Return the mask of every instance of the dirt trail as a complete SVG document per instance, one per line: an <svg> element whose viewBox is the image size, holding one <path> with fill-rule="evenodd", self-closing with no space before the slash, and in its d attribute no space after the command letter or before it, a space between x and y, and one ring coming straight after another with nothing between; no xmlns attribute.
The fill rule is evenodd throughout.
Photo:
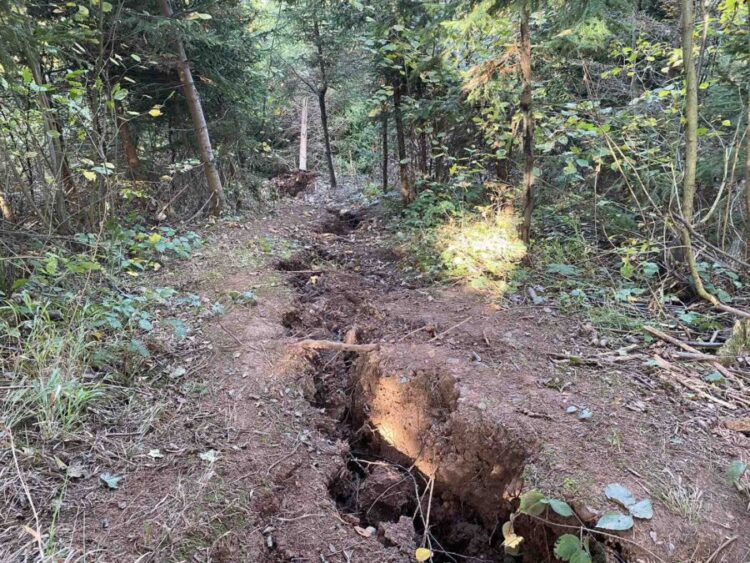
<svg viewBox="0 0 750 563"><path fill-rule="evenodd" d="M536 307L499 308L460 288L425 286L403 274L397 254L383 246L383 221L376 208L359 209L350 201L332 200L325 193L282 202L272 217L244 224L222 222L201 255L184 270L159 281L216 300L233 292L255 291L258 306L235 306L206 322L196 340L204 340L210 355L195 359L170 407L163 410L148 438L125 453L129 474L117 492L95 487L75 491L60 517L61 529L93 557L108 561L411 561L429 524L429 543L439 561L503 561L500 527L516 505L520 489L539 488L569 502L587 525L608 508L603 488L614 481L655 502L655 517L619 538L598 536L608 561L707 561L727 537L738 536L710 561L748 561L750 521L743 502L723 476L729 459L749 454L749 439L722 429L713 404L680 402L637 362L596 361L596 365L580 365L569 357L611 356L613 351L588 349L587 328L551 309ZM516 530L527 538L524 561L553 561L551 550L564 525L519 519ZM294 345L303 338L378 344L378 350L360 354L335 350L309 351ZM587 420L566 412L571 405L592 412ZM164 457L152 459L145 454L157 447Z"/></svg>

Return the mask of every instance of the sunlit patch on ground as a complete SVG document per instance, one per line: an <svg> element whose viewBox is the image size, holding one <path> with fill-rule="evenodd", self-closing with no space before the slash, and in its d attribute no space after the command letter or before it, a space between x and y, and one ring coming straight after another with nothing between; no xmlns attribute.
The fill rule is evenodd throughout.
<svg viewBox="0 0 750 563"><path fill-rule="evenodd" d="M507 280L526 254L526 247L517 234L518 218L508 210L483 217L466 217L453 221L439 228L437 245L441 253L441 260L450 277L460 279L468 286L474 289L500 296L504 294L508 286Z"/></svg>

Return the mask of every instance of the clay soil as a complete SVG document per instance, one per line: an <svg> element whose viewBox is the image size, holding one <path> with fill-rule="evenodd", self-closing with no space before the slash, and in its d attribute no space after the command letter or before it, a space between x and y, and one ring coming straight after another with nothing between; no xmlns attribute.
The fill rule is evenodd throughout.
<svg viewBox="0 0 750 563"><path fill-rule="evenodd" d="M620 483L654 504L653 520L637 521L632 532L593 535L602 561L743 562L750 560L750 519L746 502L727 481L725 470L732 459L749 457L750 438L725 428L722 408L669 387L643 360L661 347L642 343L618 361L615 343L606 348L591 346L590 327L550 306L500 306L459 286L428 285L404 270L405 259L386 245L383 211L344 200L340 194L303 195L283 202L265 218L217 224L205 233L210 241L190 263L175 264L153 282L217 301L234 292L255 291L258 305L230 305L224 314L205 318L191 335L201 352L174 359L174 368L186 367L146 435L120 441L122 482L116 491L89 480L73 484L59 516L58 533L89 560L116 561L413 562L415 548L429 544L437 561L504 561L501 526L518 506L518 493L535 488L569 502L582 523L591 527L601 513L617 508L602 495L607 483ZM523 556L515 561L554 561L553 544L577 519L518 517L515 530L526 537ZM378 345L367 351L303 348L297 343L306 339ZM163 457L148 456L156 448Z"/></svg>

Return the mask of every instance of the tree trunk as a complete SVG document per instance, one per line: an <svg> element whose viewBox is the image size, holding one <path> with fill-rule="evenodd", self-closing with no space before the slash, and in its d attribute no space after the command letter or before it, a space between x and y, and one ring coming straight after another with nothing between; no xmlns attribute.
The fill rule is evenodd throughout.
<svg viewBox="0 0 750 563"><path fill-rule="evenodd" d="M137 150L137 146L132 133L132 128L129 122L122 113L118 110L116 118L118 126L118 131L122 144L123 150L130 175L132 179L140 179L141 175L141 165Z"/></svg>
<svg viewBox="0 0 750 563"><path fill-rule="evenodd" d="M71 192L75 187L62 146L62 133L57 125L52 106L44 88L45 81L40 62L32 48L28 47L26 52L28 65L31 70L34 81L38 87L37 98L42 115L49 153L48 158L49 167L57 184L57 188L51 199L45 197L46 201L51 202L52 211L51 216L57 219L58 228L66 233L68 229L68 220L66 186Z"/></svg>
<svg viewBox="0 0 750 563"><path fill-rule="evenodd" d="M382 188L384 193L388 191L389 186L388 179L388 117L387 108L384 103L381 109L382 114L381 118L382 122Z"/></svg>
<svg viewBox="0 0 750 563"><path fill-rule="evenodd" d="M693 53L693 36L695 23L694 0L681 0L682 18L682 52L686 86L685 119L685 139L684 172L682 184L681 213L682 222L680 232L687 263L696 293L701 297L715 305L719 305L718 300L705 289L698 270L696 258L692 245L691 229L693 223L695 194L696 190L696 173L698 146L697 128L698 124L698 82Z"/></svg>
<svg viewBox="0 0 750 563"><path fill-rule="evenodd" d="M327 92L327 87L319 91L318 96L324 140L326 158L329 170L329 174L330 184L332 188L336 188L337 186L335 171L329 133L328 120L325 97Z"/></svg>
<svg viewBox="0 0 750 563"><path fill-rule="evenodd" d="M428 174L428 165L429 157L428 142L427 135L425 131L421 131L419 134L419 162L421 175L425 178Z"/></svg>
<svg viewBox="0 0 750 563"><path fill-rule="evenodd" d="M306 96L303 100L301 113L300 136L299 169L305 171L307 170L307 156L308 134L308 101Z"/></svg>
<svg viewBox="0 0 750 563"><path fill-rule="evenodd" d="M0 214L6 221L11 223L15 222L15 218L9 203L5 197L4 193L0 192Z"/></svg>
<svg viewBox="0 0 750 563"><path fill-rule="evenodd" d="M177 68L191 115L199 147L201 159L209 188L211 192L212 204L212 215L219 215L226 202L221 180L216 166L207 124L203 112L198 92L193 79L192 74L183 43L180 37L175 35L174 40L178 56ZM169 0L158 0L161 13L165 18L171 18L173 13L170 5Z"/></svg>
<svg viewBox="0 0 750 563"><path fill-rule="evenodd" d="M520 29L520 66L523 86L520 103L523 116L524 129L523 134L524 171L523 178L523 222L521 228L521 239L528 245L530 238L531 220L534 204L534 123L532 109L532 64L531 42L529 26L530 14L529 0L525 0L522 9L522 17Z"/></svg>
<svg viewBox="0 0 750 563"><path fill-rule="evenodd" d="M409 159L406 151L406 147L404 129L401 108L402 87L400 77L393 82L394 110L394 119L396 128L397 144L399 162L400 184L400 189L403 202L408 205L414 201L415 196L410 179Z"/></svg>

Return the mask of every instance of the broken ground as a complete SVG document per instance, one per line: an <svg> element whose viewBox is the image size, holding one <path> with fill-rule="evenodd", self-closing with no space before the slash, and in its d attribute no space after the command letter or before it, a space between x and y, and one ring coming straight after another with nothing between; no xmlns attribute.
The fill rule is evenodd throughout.
<svg viewBox="0 0 750 563"><path fill-rule="evenodd" d="M685 390L690 378L684 363L674 360L678 348L662 341L602 342L591 325L561 313L553 304L499 306L460 286L431 285L404 270L404 258L389 246L381 208L360 206L321 193L283 202L263 220L219 222L204 233L209 242L190 262L174 262L148 283L169 286L222 305L201 319L184 314L190 337L159 351L165 378L159 394L143 393L131 412L98 429L90 447L59 451L61 464L81 469L67 479L65 502L37 507L44 524L54 519L55 536L73 560L136 561L414 561L417 547L429 548L436 561L505 561L502 526L518 508L521 493L536 490L568 504L576 514L566 518L551 510L515 516L514 531L525 538L518 561L552 561L555 542L566 532L585 538L598 561L745 562L750 552L748 502L728 481L726 471L732 460L749 457L750 438L731 426L748 414L746 401L716 401ZM653 505L653 514L623 533L594 528L604 513L625 509L604 496L606 486L617 483ZM2 524L15 530L2 558L34 553L34 530L17 526L29 516L27 506ZM63 481L59 468L50 467L51 478ZM102 472L117 479L103 484Z"/></svg>

